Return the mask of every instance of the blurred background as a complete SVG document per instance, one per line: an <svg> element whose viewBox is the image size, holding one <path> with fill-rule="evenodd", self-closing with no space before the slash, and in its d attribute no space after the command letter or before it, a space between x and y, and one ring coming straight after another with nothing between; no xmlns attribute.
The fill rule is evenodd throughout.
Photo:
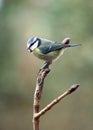
<svg viewBox="0 0 93 130"><path fill-rule="evenodd" d="M43 61L41 61L34 56L27 52L26 47L26 43L28 38L34 36L41 37L60 42L66 37L70 37L73 44L74 43L79 43L83 46L68 49L62 57L51 65L51 71L45 80L44 89L41 102L41 109L52 100L63 92L73 84L78 83L80 84L80 88L74 93L66 98L54 107L54 108L41 118L40 126L41 130L48 130L52 129L57 130L83 130L93 130L93 102L92 104L93 97L93 24L93 0L44 0L0 0L0 130L32 130L32 115L33 97L35 86L37 74L39 69L43 63Z"/></svg>

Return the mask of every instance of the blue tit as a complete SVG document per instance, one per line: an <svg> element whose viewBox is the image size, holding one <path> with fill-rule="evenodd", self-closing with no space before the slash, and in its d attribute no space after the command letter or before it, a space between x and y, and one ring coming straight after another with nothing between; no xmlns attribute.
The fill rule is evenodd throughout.
<svg viewBox="0 0 93 130"><path fill-rule="evenodd" d="M65 38L62 42L58 42L52 41L46 39L35 37L31 37L33 38L29 38L29 40L27 42L27 50L34 54L34 55L40 59L41 59L47 62L51 62L59 58L63 53L66 48L70 47L74 47L79 45L81 44L69 44L70 42L70 38Z"/></svg>

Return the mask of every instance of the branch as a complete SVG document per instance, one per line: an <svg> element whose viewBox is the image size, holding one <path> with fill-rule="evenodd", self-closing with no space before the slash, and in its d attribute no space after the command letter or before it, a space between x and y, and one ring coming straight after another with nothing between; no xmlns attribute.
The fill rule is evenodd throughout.
<svg viewBox="0 0 93 130"><path fill-rule="evenodd" d="M35 116L39 111L40 105L40 101L43 88L44 80L47 75L50 71L49 66L51 63L52 62L48 62L44 63L44 64L41 69L40 69L38 73L36 87L34 95L33 110L33 130L39 130L39 118L35 118Z"/></svg>
<svg viewBox="0 0 93 130"><path fill-rule="evenodd" d="M38 113L35 115L35 118L38 118L44 114L48 111L60 101L65 97L75 91L79 86L79 84L75 84L73 85L65 92L55 99L44 108Z"/></svg>
<svg viewBox="0 0 93 130"><path fill-rule="evenodd" d="M37 78L36 87L34 95L33 110L33 130L39 130L39 118L48 111L55 105L65 97L75 91L79 86L79 84L75 84L70 87L70 89L69 89L61 95L55 99L53 101L40 111L39 112L40 106L40 102L43 89L44 80L47 75L50 71L49 66L51 63L52 62L46 62L40 70L39 70Z"/></svg>

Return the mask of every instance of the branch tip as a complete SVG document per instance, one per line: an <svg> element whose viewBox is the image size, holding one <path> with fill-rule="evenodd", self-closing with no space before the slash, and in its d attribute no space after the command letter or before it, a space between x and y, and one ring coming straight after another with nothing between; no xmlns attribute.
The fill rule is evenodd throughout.
<svg viewBox="0 0 93 130"><path fill-rule="evenodd" d="M68 91L69 94L75 91L80 85L81 84L73 84Z"/></svg>

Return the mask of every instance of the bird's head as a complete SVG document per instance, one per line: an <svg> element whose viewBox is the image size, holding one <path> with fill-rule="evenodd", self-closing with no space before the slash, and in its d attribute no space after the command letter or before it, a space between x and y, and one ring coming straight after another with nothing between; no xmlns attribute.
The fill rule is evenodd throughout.
<svg viewBox="0 0 93 130"><path fill-rule="evenodd" d="M35 49L41 44L41 40L40 39L36 37L31 37L33 38L29 38L27 42L27 50L31 52L33 52L34 48Z"/></svg>

